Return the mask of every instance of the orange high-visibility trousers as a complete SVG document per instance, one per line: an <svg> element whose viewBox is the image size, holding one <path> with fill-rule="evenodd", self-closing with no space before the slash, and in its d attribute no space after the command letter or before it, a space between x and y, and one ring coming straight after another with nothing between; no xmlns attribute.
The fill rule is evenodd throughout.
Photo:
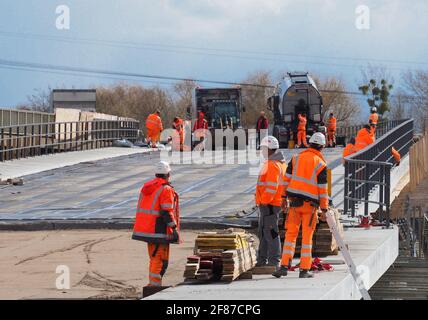
<svg viewBox="0 0 428 320"><path fill-rule="evenodd" d="M169 256L169 244L163 244L147 243L148 249L148 253L150 258L149 269L149 286L162 286L162 278L165 273L168 266Z"/></svg>
<svg viewBox="0 0 428 320"><path fill-rule="evenodd" d="M306 138L306 130L298 130L297 135L297 144L300 148L302 146L302 142L305 147L309 147L308 146Z"/></svg>
<svg viewBox="0 0 428 320"><path fill-rule="evenodd" d="M328 146L332 146L336 143L336 139L335 134L336 136L336 130L332 129L329 128L327 134L328 141L327 144Z"/></svg>
<svg viewBox="0 0 428 320"><path fill-rule="evenodd" d="M284 242L281 265L288 266L291 262L294 255L297 237L298 237L300 226L302 223L302 241L300 261L300 270L308 270L311 268L312 260L312 240L318 219L317 212L317 208L310 205L310 202L305 201L303 206L294 208L290 208L285 227L287 231Z"/></svg>
<svg viewBox="0 0 428 320"><path fill-rule="evenodd" d="M160 138L160 130L151 128L147 128L147 134L148 142L150 142L152 146L154 146L159 142Z"/></svg>

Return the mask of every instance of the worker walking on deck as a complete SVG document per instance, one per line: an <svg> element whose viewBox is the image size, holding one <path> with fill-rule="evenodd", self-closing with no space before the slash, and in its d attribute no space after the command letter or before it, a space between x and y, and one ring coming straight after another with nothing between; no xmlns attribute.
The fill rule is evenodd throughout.
<svg viewBox="0 0 428 320"><path fill-rule="evenodd" d="M285 159L282 153L279 149L279 142L274 136L267 136L261 140L261 151L265 159L268 159L264 163L260 172L257 183L255 196L256 200L256 204L259 208L259 218L258 233L260 242L258 251L257 266L263 266L267 264L275 266L279 266L281 255L281 246L278 225L279 215L281 210L282 198L286 168L286 164Z"/></svg>
<svg viewBox="0 0 428 320"><path fill-rule="evenodd" d="M328 138L327 142L327 146L334 147L336 144L336 135L337 123L337 119L335 118L333 113L330 113L327 125L327 138Z"/></svg>
<svg viewBox="0 0 428 320"><path fill-rule="evenodd" d="M372 107L374 108L371 108L371 114L369 118L369 124L370 122L372 123L376 125L377 125L379 117L379 116L377 112L377 108L376 107Z"/></svg>
<svg viewBox="0 0 428 320"><path fill-rule="evenodd" d="M132 239L147 242L148 252L150 258L149 271L149 286L162 286L162 279L168 267L170 243L179 243L179 237L180 220L179 211L179 198L173 187L169 183L171 168L167 162L161 161L156 165L155 172L155 178L145 183L141 189L137 207L136 217L133 232Z"/></svg>
<svg viewBox="0 0 428 320"><path fill-rule="evenodd" d="M304 147L308 147L308 145L306 139L306 127L307 121L306 116L304 113L303 115L299 113L298 116L299 124L298 122L297 133L297 145L300 149L302 147L302 143Z"/></svg>
<svg viewBox="0 0 428 320"><path fill-rule="evenodd" d="M172 124L174 131L172 138L171 136L172 144L172 149L175 151L184 151L184 122L181 118L177 117L175 117Z"/></svg>
<svg viewBox="0 0 428 320"><path fill-rule="evenodd" d="M160 135L163 130L163 126L162 121L160 117L160 111L158 110L154 113L149 115L146 120L147 137L147 141L153 149L160 140Z"/></svg>
<svg viewBox="0 0 428 320"><path fill-rule="evenodd" d="M257 150L259 150L262 137L261 138L262 132L264 129L267 135L268 127L269 123L264 111L260 111L260 116L257 121L256 126L256 146Z"/></svg>
<svg viewBox="0 0 428 320"><path fill-rule="evenodd" d="M318 210L320 207L324 215L328 211L329 199L327 185L327 165L321 152L326 143L325 136L321 133L317 132L309 139L310 147L306 150L297 155L293 156L287 167L285 180L284 195L290 201L290 208L286 223L286 233L282 255L281 266L272 275L276 277L286 276L294 255L297 237L299 233L300 225L302 225L302 242L300 258L300 278L309 278L314 276L310 271L312 263L312 239L318 219Z"/></svg>

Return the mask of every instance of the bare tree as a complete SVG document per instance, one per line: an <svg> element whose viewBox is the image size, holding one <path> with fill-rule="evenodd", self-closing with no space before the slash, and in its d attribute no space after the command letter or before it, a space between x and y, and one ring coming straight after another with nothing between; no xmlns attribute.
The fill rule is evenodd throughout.
<svg viewBox="0 0 428 320"><path fill-rule="evenodd" d="M357 116L360 112L360 108L358 104L351 95L344 93L347 91L344 83L342 79L333 76L325 78L321 78L313 74L312 76L319 90L321 90L321 94L323 98L323 105L324 105L322 117L326 119L329 113L333 112L338 122L338 125L343 126L349 125L356 120Z"/></svg>
<svg viewBox="0 0 428 320"><path fill-rule="evenodd" d="M245 127L250 128L255 126L260 111L265 111L267 106L267 98L273 93L273 89L269 88L265 88L262 86L272 86L272 81L270 72L266 71L258 71L251 74L245 79L241 82L248 84L255 84L260 85L260 87L252 86L242 86L242 93L243 105L247 111L242 114L242 125ZM266 115L271 122L273 118L273 114L271 112L267 112Z"/></svg>
<svg viewBox="0 0 428 320"><path fill-rule="evenodd" d="M193 99L193 94L195 89L197 85L194 81L188 80L183 80L185 81L180 81L175 84L173 88L175 94L176 94L177 98L175 99L175 103L177 112L177 116L184 118L186 117L186 111L188 107L191 107Z"/></svg>
<svg viewBox="0 0 428 320"><path fill-rule="evenodd" d="M416 127L421 130L428 124L428 71L418 70L420 71L408 71L402 74L403 91L408 95L403 99L409 106L412 116L415 119Z"/></svg>
<svg viewBox="0 0 428 320"><path fill-rule="evenodd" d="M52 112L51 107L51 94L52 90L49 86L47 90L39 89L35 89L33 94L27 96L28 103L21 106L22 109L24 105L27 110L32 110L42 112Z"/></svg>

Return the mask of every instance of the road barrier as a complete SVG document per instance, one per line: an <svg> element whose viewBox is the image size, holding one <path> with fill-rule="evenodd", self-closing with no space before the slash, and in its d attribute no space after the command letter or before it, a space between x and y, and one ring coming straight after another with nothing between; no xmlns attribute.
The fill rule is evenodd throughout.
<svg viewBox="0 0 428 320"><path fill-rule="evenodd" d="M86 150L111 146L114 140L123 138L135 142L138 136L139 122L135 121L107 120L95 120L93 121L61 122L50 122L34 124L26 124L0 127L0 161L18 159L33 156L51 154L59 152L82 150Z"/></svg>
<svg viewBox="0 0 428 320"><path fill-rule="evenodd" d="M408 153L413 141L414 123L413 119L391 121L383 125L383 136L369 146L350 156L345 158L344 199L344 214L350 213L354 218L357 205L364 204L364 216L369 216L369 204L374 204L378 206L381 220L385 220L387 228L389 227L390 213L391 170L395 163L391 150L393 146L400 154L402 158ZM379 137L377 130L375 134Z"/></svg>
<svg viewBox="0 0 428 320"><path fill-rule="evenodd" d="M389 121L379 121L377 125L376 134L378 138L382 136L386 133L388 132L399 125L404 121L402 120L391 120ZM345 136L348 142L352 137L356 137L358 131L366 124L362 124L360 125L342 127L338 127L337 130L336 135L339 136Z"/></svg>

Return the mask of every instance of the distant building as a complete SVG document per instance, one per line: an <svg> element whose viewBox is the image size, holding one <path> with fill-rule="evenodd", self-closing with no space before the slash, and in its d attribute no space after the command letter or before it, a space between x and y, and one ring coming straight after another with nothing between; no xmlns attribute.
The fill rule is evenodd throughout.
<svg viewBox="0 0 428 320"><path fill-rule="evenodd" d="M54 112L56 108L64 108L79 109L84 111L96 112L96 90L94 89L83 90L77 89L52 89L51 100L52 109Z"/></svg>

